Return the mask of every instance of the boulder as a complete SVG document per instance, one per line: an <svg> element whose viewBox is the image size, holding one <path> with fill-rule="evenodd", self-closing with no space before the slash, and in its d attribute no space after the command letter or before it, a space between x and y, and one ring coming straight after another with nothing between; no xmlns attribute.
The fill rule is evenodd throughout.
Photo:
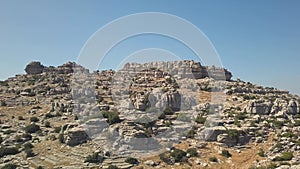
<svg viewBox="0 0 300 169"><path fill-rule="evenodd" d="M30 75L35 74L41 74L43 72L44 66L39 62L35 62L37 61L29 63L26 67L25 70L27 74L32 74Z"/></svg>
<svg viewBox="0 0 300 169"><path fill-rule="evenodd" d="M83 128L77 127L75 128L73 128L67 131L64 138L65 143L70 146L74 146L84 143L88 140L89 140L89 137Z"/></svg>

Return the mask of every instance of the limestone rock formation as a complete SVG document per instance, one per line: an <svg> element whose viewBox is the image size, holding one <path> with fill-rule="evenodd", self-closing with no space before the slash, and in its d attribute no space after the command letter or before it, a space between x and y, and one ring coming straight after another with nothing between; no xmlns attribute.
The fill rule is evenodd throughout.
<svg viewBox="0 0 300 169"><path fill-rule="evenodd" d="M43 72L44 68L44 66L39 62L34 61L34 62L29 63L26 67L25 70L27 74L39 74Z"/></svg>

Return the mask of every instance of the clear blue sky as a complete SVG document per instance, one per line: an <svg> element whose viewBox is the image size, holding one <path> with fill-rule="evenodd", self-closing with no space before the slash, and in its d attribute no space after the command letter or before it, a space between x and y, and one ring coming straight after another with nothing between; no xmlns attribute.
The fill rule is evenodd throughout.
<svg viewBox="0 0 300 169"><path fill-rule="evenodd" d="M180 0L154 0L150 1L142 0L121 0L117 1L91 0L45 0L41 1L37 0L0 0L0 48L1 66L0 76L2 80L20 73L24 73L24 68L29 61L40 60L45 65L60 65L68 61L76 61L81 49L90 36L101 27L113 20L126 15L141 12L161 12L173 14L183 18L193 23L205 33L212 42L217 50L224 66L234 73L234 78L238 78L258 84L275 87L295 93L300 95L300 65L300 0L294 0L223 0L192 0L188 1ZM149 38L154 39L139 47L157 47L157 41L165 42L164 38L148 37L137 37L130 44L144 42ZM179 47L172 49L174 53L189 56ZM114 68L114 64L109 64L105 66ZM121 50L114 53L119 54L126 51Z"/></svg>

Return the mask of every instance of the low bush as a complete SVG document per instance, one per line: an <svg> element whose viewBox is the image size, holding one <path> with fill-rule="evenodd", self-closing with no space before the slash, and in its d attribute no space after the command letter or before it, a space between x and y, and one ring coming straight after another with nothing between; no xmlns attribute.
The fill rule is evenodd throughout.
<svg viewBox="0 0 300 169"><path fill-rule="evenodd" d="M187 151L188 155L189 153L191 157L195 157L198 156L198 153L196 148L189 148Z"/></svg>
<svg viewBox="0 0 300 169"><path fill-rule="evenodd" d="M137 164L140 162L135 158L129 157L127 158L126 158L125 162L131 164Z"/></svg>
<svg viewBox="0 0 300 169"><path fill-rule="evenodd" d="M195 120L195 122L200 124L204 124L206 120L206 118L198 115Z"/></svg>
<svg viewBox="0 0 300 169"><path fill-rule="evenodd" d="M258 153L259 156L261 157L265 157L265 153L263 149L260 149Z"/></svg>
<svg viewBox="0 0 300 169"><path fill-rule="evenodd" d="M185 162L186 160L186 155L187 153L182 150L178 149L174 149L171 153L170 155L175 159L175 162Z"/></svg>
<svg viewBox="0 0 300 169"><path fill-rule="evenodd" d="M25 131L28 133L34 133L40 130L40 127L34 123L31 124L25 127Z"/></svg>
<svg viewBox="0 0 300 169"><path fill-rule="evenodd" d="M221 155L227 158L231 157L232 156L229 152L228 150L222 150Z"/></svg>
<svg viewBox="0 0 300 169"><path fill-rule="evenodd" d="M273 160L276 161L290 161L293 157L293 153L291 152L283 152L280 157L277 157Z"/></svg>
<svg viewBox="0 0 300 169"><path fill-rule="evenodd" d="M102 112L101 112L104 118L107 118L107 121L110 125L116 123L120 122L120 120L118 112L112 111L104 111Z"/></svg>
<svg viewBox="0 0 300 169"><path fill-rule="evenodd" d="M87 156L84 162L95 163L102 163L104 159L103 157L98 154L100 153L94 153L92 154Z"/></svg>

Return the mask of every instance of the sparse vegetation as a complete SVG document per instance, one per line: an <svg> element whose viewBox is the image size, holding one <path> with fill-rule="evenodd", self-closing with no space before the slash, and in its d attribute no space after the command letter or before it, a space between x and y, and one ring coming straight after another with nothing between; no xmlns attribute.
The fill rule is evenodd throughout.
<svg viewBox="0 0 300 169"><path fill-rule="evenodd" d="M229 152L228 150L222 150L221 155L227 158L231 157L232 156Z"/></svg>
<svg viewBox="0 0 300 169"><path fill-rule="evenodd" d="M125 162L130 164L134 164L134 165L139 163L139 161L135 158L131 157L127 157L125 161Z"/></svg>
<svg viewBox="0 0 300 169"><path fill-rule="evenodd" d="M260 149L258 153L259 156L261 157L265 157L265 153L263 149Z"/></svg>
<svg viewBox="0 0 300 169"><path fill-rule="evenodd" d="M291 152L283 152L280 157L277 157L273 160L276 161L290 161L293 157L293 153Z"/></svg>
<svg viewBox="0 0 300 169"><path fill-rule="evenodd" d="M175 159L175 162L185 162L187 160L186 156L186 152L182 151L184 150L177 149L173 149L175 150L172 150L170 155Z"/></svg>
<svg viewBox="0 0 300 169"><path fill-rule="evenodd" d="M10 163L11 164L7 164L0 168L3 169L16 169L17 167L17 165Z"/></svg>
<svg viewBox="0 0 300 169"><path fill-rule="evenodd" d="M104 159L103 157L98 154L100 153L94 153L92 154L87 156L84 162L95 163L102 163Z"/></svg>
<svg viewBox="0 0 300 169"><path fill-rule="evenodd" d="M110 125L116 123L120 122L120 120L118 112L114 111L104 111L102 112L101 112L104 118L107 118L107 121Z"/></svg>
<svg viewBox="0 0 300 169"><path fill-rule="evenodd" d="M195 157L198 156L198 153L196 148L189 148L187 151L188 155L189 153L191 157Z"/></svg>

